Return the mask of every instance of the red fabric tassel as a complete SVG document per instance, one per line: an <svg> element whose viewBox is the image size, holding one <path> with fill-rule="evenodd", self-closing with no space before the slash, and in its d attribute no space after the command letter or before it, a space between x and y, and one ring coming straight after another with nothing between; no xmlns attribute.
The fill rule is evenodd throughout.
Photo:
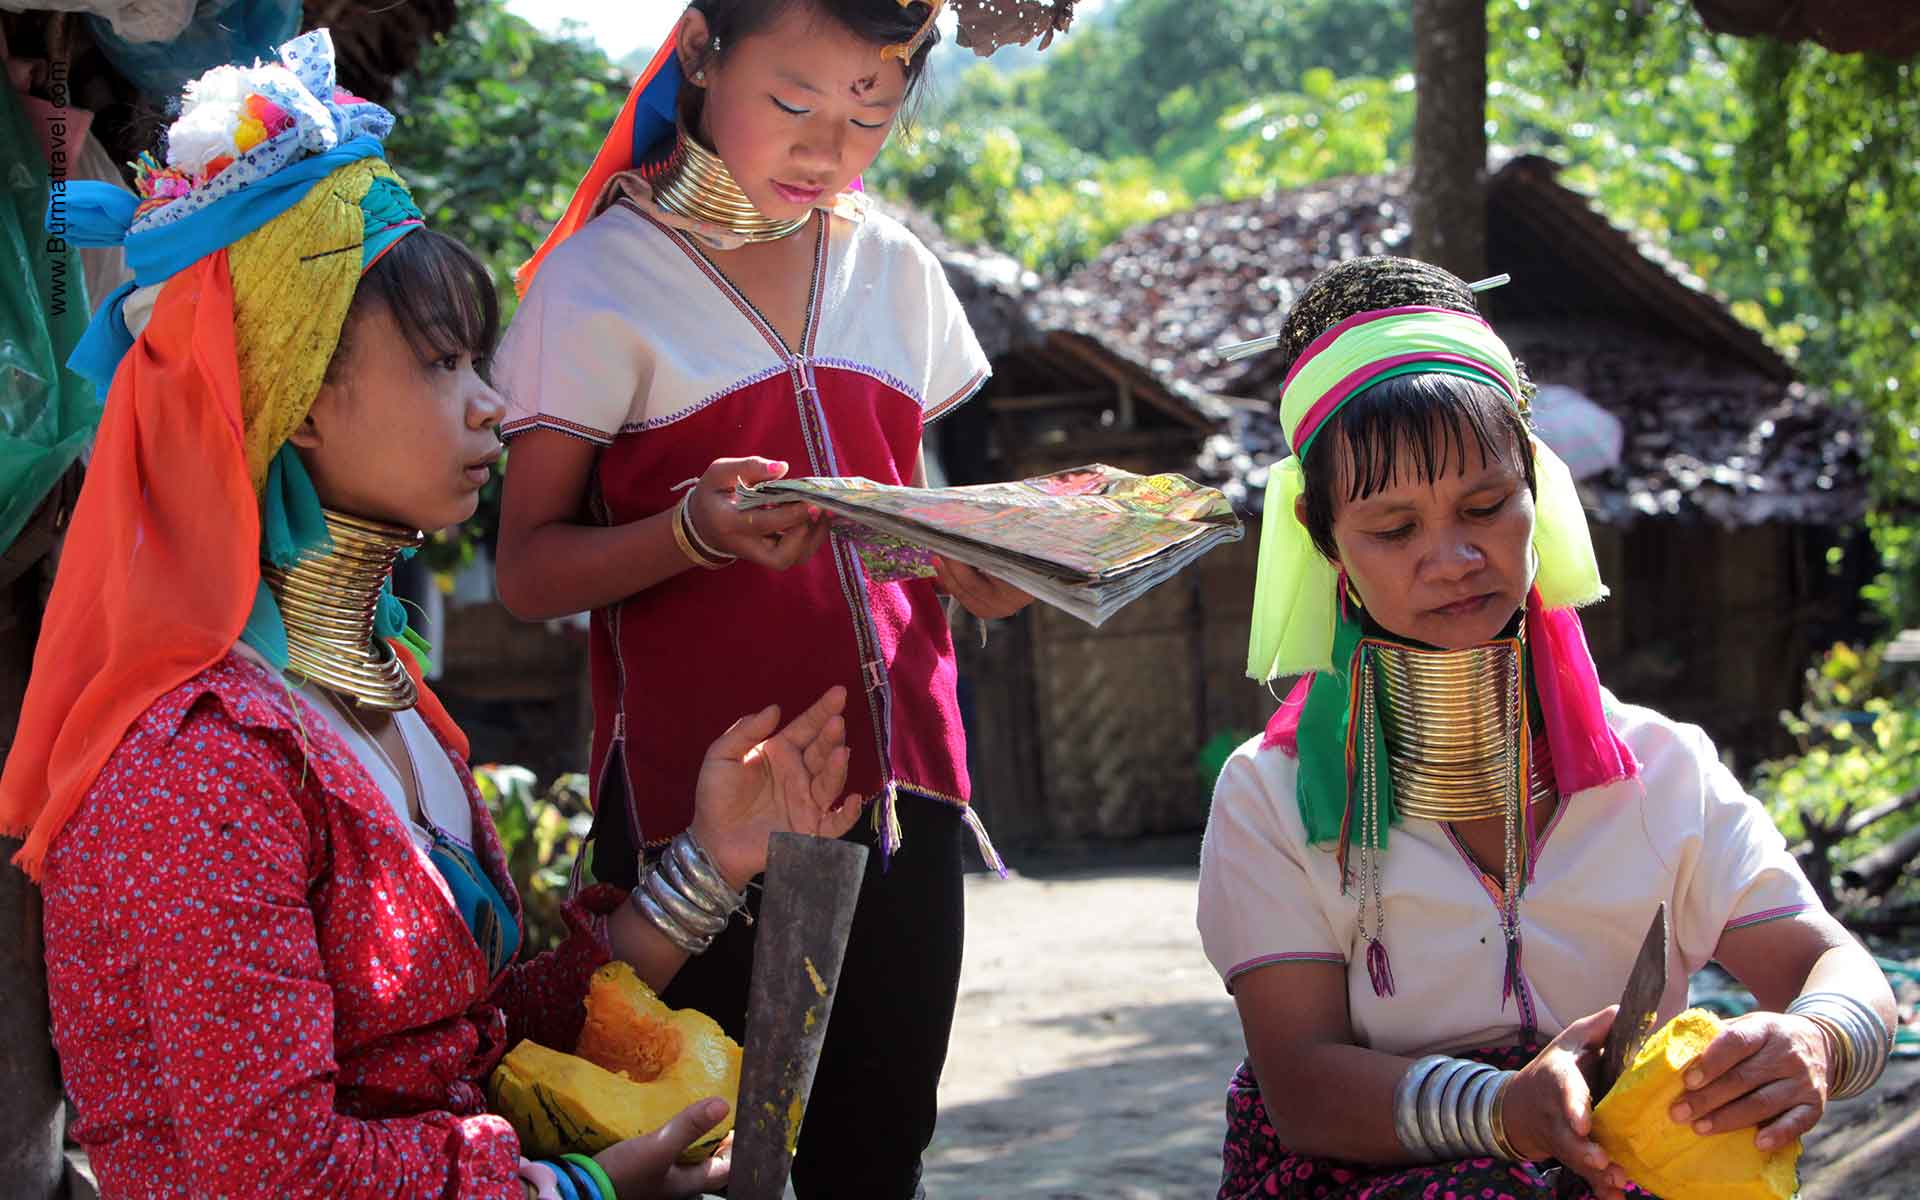
<svg viewBox="0 0 1920 1200"><path fill-rule="evenodd" d="M1376 996L1385 998L1394 995L1395 991L1391 967L1387 952L1382 941L1374 940L1369 942L1366 957L1370 977Z"/></svg>
<svg viewBox="0 0 1920 1200"><path fill-rule="evenodd" d="M1520 966L1520 945L1517 938L1507 941L1507 957L1504 975L1501 1006L1503 1012L1509 999L1513 997L1518 987Z"/></svg>

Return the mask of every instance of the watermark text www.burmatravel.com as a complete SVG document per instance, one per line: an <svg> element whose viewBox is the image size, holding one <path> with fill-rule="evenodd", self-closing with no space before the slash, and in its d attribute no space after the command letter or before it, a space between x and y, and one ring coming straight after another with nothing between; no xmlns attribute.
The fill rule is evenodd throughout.
<svg viewBox="0 0 1920 1200"><path fill-rule="evenodd" d="M48 162L49 196L46 218L46 237L48 312L50 317L64 316L68 300L68 274L71 261L68 240L67 187L69 168L69 68L66 62L56 58L49 62L47 92L51 107L45 121L44 136Z"/></svg>

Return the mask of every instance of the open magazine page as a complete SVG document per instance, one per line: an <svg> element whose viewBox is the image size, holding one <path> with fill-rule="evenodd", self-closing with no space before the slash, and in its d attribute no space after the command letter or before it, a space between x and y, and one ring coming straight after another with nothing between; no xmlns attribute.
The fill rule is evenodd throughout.
<svg viewBox="0 0 1920 1200"><path fill-rule="evenodd" d="M883 485L861 478L819 478L770 481L738 494L749 507L805 500L836 515L846 526L871 575L882 580L929 574L935 553L968 563L1096 624L1215 545L1243 535L1237 518L1222 493L1173 474L1142 476L1097 464L1016 482L935 489Z"/></svg>
<svg viewBox="0 0 1920 1200"><path fill-rule="evenodd" d="M798 491L835 496L848 504L878 511L901 513L931 505L938 512L1008 508L1065 512L1105 512L1159 516L1186 521L1233 518L1230 507L1219 490L1203 487L1177 474L1139 475L1096 464L1020 481L942 488L920 488L884 485L859 477L772 480L754 492Z"/></svg>

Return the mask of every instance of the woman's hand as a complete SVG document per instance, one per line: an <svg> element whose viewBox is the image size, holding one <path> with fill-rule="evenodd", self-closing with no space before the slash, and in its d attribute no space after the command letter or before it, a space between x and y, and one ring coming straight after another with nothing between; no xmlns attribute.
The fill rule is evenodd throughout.
<svg viewBox="0 0 1920 1200"><path fill-rule="evenodd" d="M615 1187L620 1200L678 1200L721 1189L728 1181L731 1160L725 1147L713 1157L695 1164L678 1164L677 1157L725 1118L729 1105L722 1099L710 1098L688 1106L657 1131L618 1143L593 1156Z"/></svg>
<svg viewBox="0 0 1920 1200"><path fill-rule="evenodd" d="M1508 1139L1516 1151L1528 1160L1553 1159L1586 1179L1597 1200L1623 1200L1628 1178L1591 1136L1593 1097L1582 1067L1596 1060L1618 1008L1613 1006L1572 1023L1510 1081L1501 1099L1502 1115Z"/></svg>
<svg viewBox="0 0 1920 1200"><path fill-rule="evenodd" d="M752 485L786 476L788 464L756 457L716 459L694 487L688 506L688 518L699 541L711 549L782 572L808 559L828 534L829 524L820 509L800 502L743 510L735 506L735 485Z"/></svg>
<svg viewBox="0 0 1920 1200"><path fill-rule="evenodd" d="M936 557L934 579L937 590L953 596L973 615L984 620L1000 619L1014 614L1033 602L1034 597L1018 588L988 575L972 566L943 557Z"/></svg>
<svg viewBox="0 0 1920 1200"><path fill-rule="evenodd" d="M791 831L836 839L852 827L861 809L859 796L843 795L849 760L843 716L847 689L836 685L776 735L781 713L776 705L738 721L710 746L697 779L692 832L730 885L739 891L765 868L768 839L772 833Z"/></svg>
<svg viewBox="0 0 1920 1200"><path fill-rule="evenodd" d="M1787 1144L1813 1128L1823 1114L1833 1073L1827 1036L1819 1026L1804 1016L1769 1012L1756 1012L1731 1020L1683 1074L1685 1090L1671 1111L1672 1119L1704 1135L1758 1126L1755 1145L1765 1151Z"/></svg>

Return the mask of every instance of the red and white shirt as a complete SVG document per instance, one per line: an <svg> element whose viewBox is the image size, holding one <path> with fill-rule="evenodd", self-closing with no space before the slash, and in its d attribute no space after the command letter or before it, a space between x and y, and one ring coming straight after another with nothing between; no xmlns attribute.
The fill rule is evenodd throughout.
<svg viewBox="0 0 1920 1200"><path fill-rule="evenodd" d="M989 365L936 258L898 222L876 212L857 220L821 213L803 341L791 348L725 277L725 258L632 208L616 204L554 251L524 300L496 357L495 380L509 401L508 436L533 428L556 430L600 445L586 520L616 526L662 512L717 458L756 455L789 462L793 476L862 476L887 484L911 482L925 423L970 397L986 380ZM953 652L943 605L928 580L884 584L868 579L853 548L836 535L811 560L782 574L742 562L718 571L688 571L593 615L591 650L596 721L591 770L596 806L610 782L629 797L629 830L635 846L660 844L688 825L699 763L706 746L740 716L771 701L795 715L835 683L848 686L849 789L871 798L888 782L962 806L969 796Z"/></svg>

